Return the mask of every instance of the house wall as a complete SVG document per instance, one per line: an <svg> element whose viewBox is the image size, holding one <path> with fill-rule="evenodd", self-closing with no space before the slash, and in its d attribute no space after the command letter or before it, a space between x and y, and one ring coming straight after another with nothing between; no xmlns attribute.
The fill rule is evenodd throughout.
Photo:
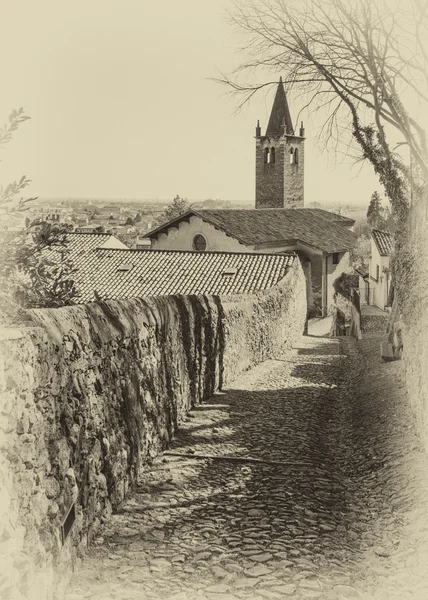
<svg viewBox="0 0 428 600"><path fill-rule="evenodd" d="M54 587L60 596L75 558L83 552L99 528L121 501L144 467L146 461L164 449L189 409L210 397L215 390L233 380L238 373L266 359L286 356L289 348L303 331L306 315L306 282L300 265L297 260L280 284L267 293L240 297L175 296L107 302L61 308L28 311L33 326L17 330L4 330L0 345L0 596L17 600L51 600ZM68 513L74 507L75 519L65 543L61 543L61 528Z"/></svg>
<svg viewBox="0 0 428 600"><path fill-rule="evenodd" d="M242 244L234 238L226 235L224 232L218 229L196 216L190 216L190 222L184 221L179 222L176 227L170 227L167 232L159 234L156 239L152 238L152 248L158 250L193 250L193 239L198 234L203 234L207 241L207 251L216 251L245 252L252 251L253 247L248 247Z"/></svg>
<svg viewBox="0 0 428 600"><path fill-rule="evenodd" d="M384 268L389 268L390 258L381 256L372 237L371 242L371 254L369 262L369 283L371 291L370 294L370 298L373 298L373 304L383 310L386 306L388 297L387 290L387 276L383 271ZM377 281L376 278L377 266L379 266L379 278Z"/></svg>
<svg viewBox="0 0 428 600"><path fill-rule="evenodd" d="M369 283L367 279L365 279L361 276L359 276L359 285L360 303L363 304L367 304L371 301L370 297L370 293L367 288L369 287Z"/></svg>

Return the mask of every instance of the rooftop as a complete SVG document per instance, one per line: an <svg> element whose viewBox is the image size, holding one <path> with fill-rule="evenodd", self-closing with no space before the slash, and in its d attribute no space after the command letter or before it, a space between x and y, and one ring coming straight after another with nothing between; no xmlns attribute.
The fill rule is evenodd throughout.
<svg viewBox="0 0 428 600"><path fill-rule="evenodd" d="M154 250L106 249L96 249L87 256L87 267L79 283L80 296L79 302L84 303L100 299L116 299L159 295L192 294L208 294L219 295L246 294L266 290L277 284L285 275L296 259L295 254L267 254Z"/></svg>
<svg viewBox="0 0 428 600"><path fill-rule="evenodd" d="M126 245L113 235L109 233L79 232L66 232L67 249L70 251L71 258L74 258L97 248L116 247L126 248Z"/></svg>
<svg viewBox="0 0 428 600"><path fill-rule="evenodd" d="M147 233L146 237L153 237L179 222L192 216L197 216L233 237L245 245L253 247L261 247L267 244L278 244L298 241L329 253L346 251L355 246L357 236L347 228L354 224L354 220L322 209L296 208L292 209L238 209L216 210L196 210L192 209L183 215Z"/></svg>
<svg viewBox="0 0 428 600"><path fill-rule="evenodd" d="M282 78L280 78L277 89L268 124L266 131L266 136L269 137L284 135L284 123L285 125L285 130L288 135L294 135L294 130L290 112Z"/></svg>
<svg viewBox="0 0 428 600"><path fill-rule="evenodd" d="M372 236L375 242L377 248L381 256L388 256L391 254L393 246L393 242L394 238L393 235L388 232L380 230L374 229L372 231Z"/></svg>

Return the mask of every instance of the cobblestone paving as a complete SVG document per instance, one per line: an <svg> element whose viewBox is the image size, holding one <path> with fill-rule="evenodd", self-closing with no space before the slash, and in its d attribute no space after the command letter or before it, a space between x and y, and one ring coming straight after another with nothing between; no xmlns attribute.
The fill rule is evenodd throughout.
<svg viewBox="0 0 428 600"><path fill-rule="evenodd" d="M428 599L428 510L427 461L418 444L400 377L401 364L381 362L377 337L360 341L305 337L286 361L269 361L242 375L230 389L193 411L168 452L154 461L132 494L101 532L73 579L65 600L102 599L230 600L251 598L255 600L294 599L346 600L357 599Z"/></svg>

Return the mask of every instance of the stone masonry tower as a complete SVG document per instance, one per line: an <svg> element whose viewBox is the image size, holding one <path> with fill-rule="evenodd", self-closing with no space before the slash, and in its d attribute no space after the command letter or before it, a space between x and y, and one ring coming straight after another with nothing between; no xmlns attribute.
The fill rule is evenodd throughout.
<svg viewBox="0 0 428 600"><path fill-rule="evenodd" d="M256 199L255 208L284 208L303 207L304 201L304 140L305 133L302 121L298 136L295 134L282 79L280 78L265 136L261 136L261 128L258 121L256 129Z"/></svg>

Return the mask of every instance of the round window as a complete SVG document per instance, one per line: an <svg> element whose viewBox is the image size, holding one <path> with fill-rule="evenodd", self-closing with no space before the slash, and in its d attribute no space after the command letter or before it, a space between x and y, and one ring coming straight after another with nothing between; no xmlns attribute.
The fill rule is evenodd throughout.
<svg viewBox="0 0 428 600"><path fill-rule="evenodd" d="M203 235L199 234L194 237L193 242L193 246L194 250L201 251L207 250L206 249L207 244L206 239Z"/></svg>

